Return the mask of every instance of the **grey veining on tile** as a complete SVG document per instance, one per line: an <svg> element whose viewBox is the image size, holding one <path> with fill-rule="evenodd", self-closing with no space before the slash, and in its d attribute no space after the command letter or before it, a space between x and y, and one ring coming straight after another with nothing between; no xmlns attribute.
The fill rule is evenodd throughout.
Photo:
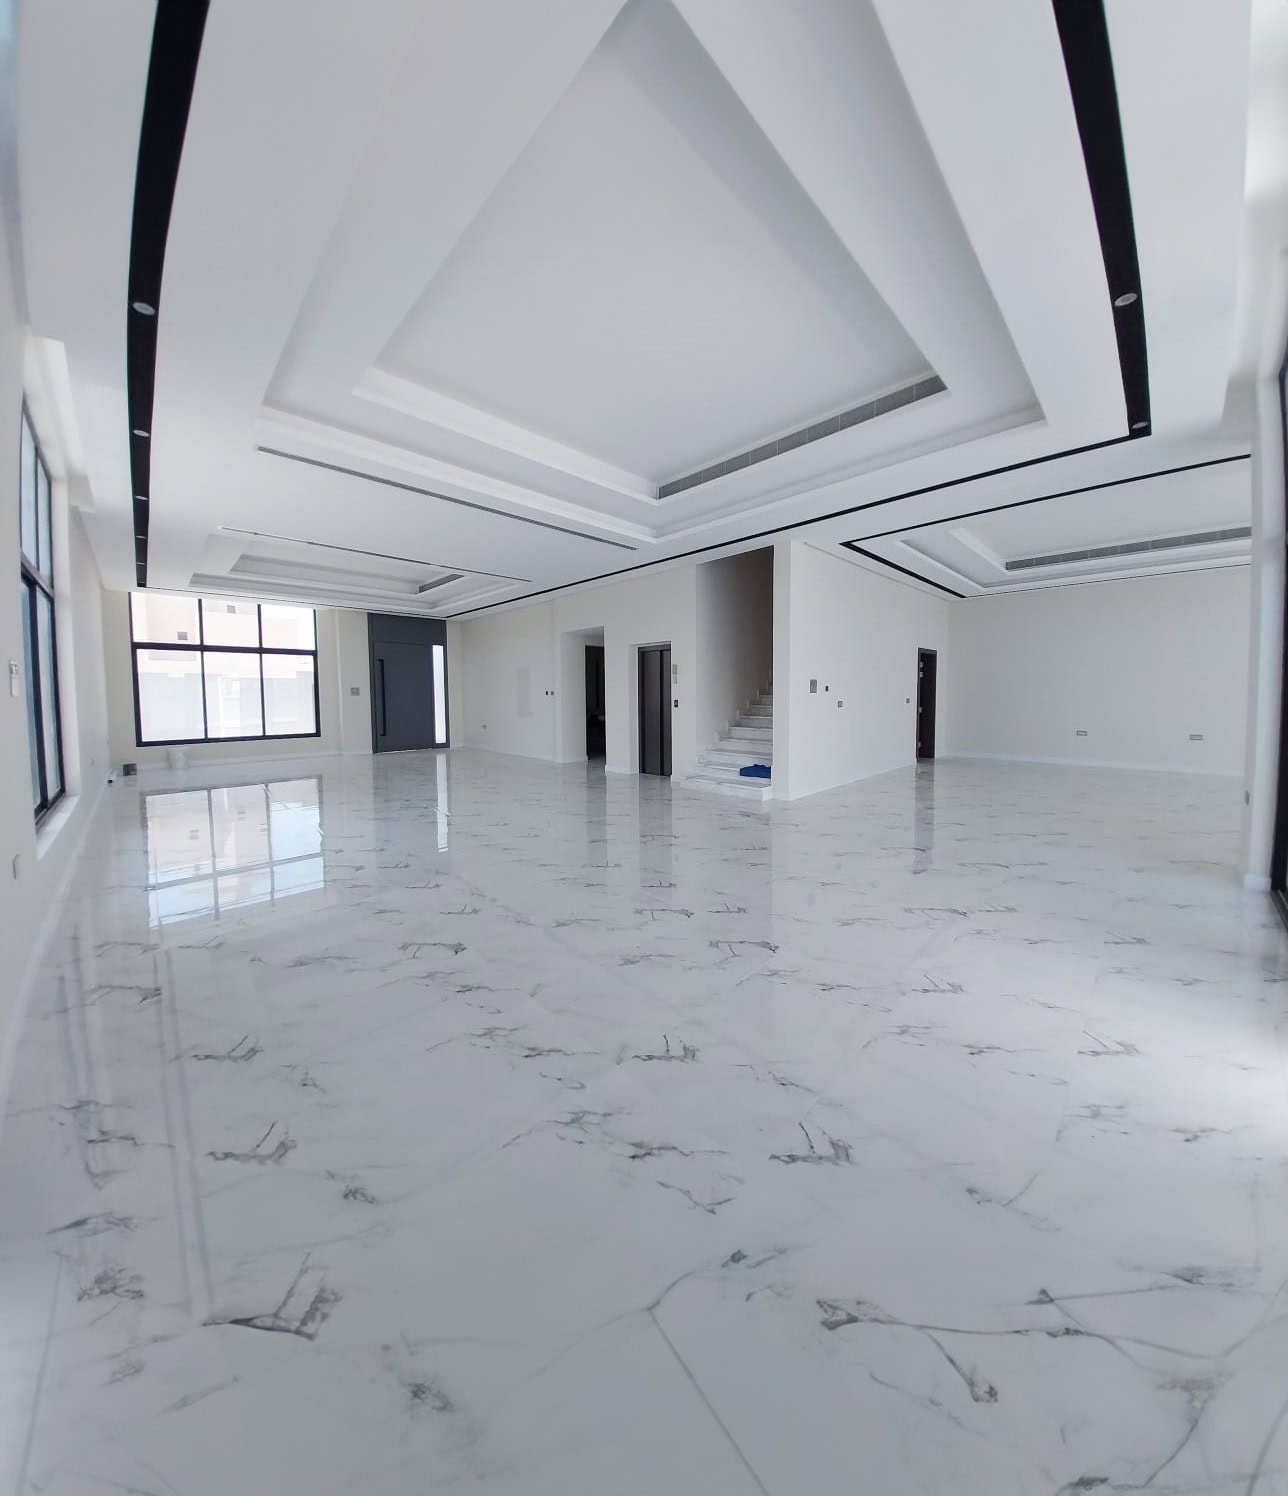
<svg viewBox="0 0 1288 1496"><path fill-rule="evenodd" d="M51 1496L477 1491L492 1496L780 1496L840 1492L1039 1496L1078 1492L1282 1496L1288 1493L1288 1111L1283 1042L1288 950L1268 903L1237 886L1238 785L1220 779L941 762L765 812L636 780L468 753L303 761L249 786L167 775L115 785L96 821L25 1023L0 1157L0 1342L6 1427L0 1489Z"/></svg>

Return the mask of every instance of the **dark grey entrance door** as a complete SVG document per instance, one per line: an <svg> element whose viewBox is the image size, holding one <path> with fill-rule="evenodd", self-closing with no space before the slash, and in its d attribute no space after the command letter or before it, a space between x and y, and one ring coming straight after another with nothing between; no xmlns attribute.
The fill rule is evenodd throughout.
<svg viewBox="0 0 1288 1496"><path fill-rule="evenodd" d="M919 649L918 656L917 710L917 730L916 751L918 759L931 759L935 758L937 653L933 650Z"/></svg>
<svg viewBox="0 0 1288 1496"><path fill-rule="evenodd" d="M446 655L446 633L443 621L371 614L369 619L373 746L375 753L447 746Z"/></svg>
<svg viewBox="0 0 1288 1496"><path fill-rule="evenodd" d="M671 686L670 646L640 647L639 655L640 772L669 777L672 771Z"/></svg>

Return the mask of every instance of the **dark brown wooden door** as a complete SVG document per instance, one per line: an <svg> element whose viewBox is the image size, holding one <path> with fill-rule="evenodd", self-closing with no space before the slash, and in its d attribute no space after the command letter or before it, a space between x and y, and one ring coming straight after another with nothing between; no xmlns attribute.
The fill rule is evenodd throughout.
<svg viewBox="0 0 1288 1496"><path fill-rule="evenodd" d="M934 650L919 649L918 653L917 720L916 753L918 759L933 759L935 755L937 654Z"/></svg>

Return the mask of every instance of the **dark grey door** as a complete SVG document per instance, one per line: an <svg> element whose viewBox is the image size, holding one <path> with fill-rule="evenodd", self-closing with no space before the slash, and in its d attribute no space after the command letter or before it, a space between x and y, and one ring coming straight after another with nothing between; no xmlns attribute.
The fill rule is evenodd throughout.
<svg viewBox="0 0 1288 1496"><path fill-rule="evenodd" d="M933 650L919 649L918 656L917 710L917 728L916 751L918 759L931 759L935 758L937 653Z"/></svg>
<svg viewBox="0 0 1288 1496"><path fill-rule="evenodd" d="M669 777L672 771L672 750L670 676L670 645L640 648L639 655L640 772Z"/></svg>
<svg viewBox="0 0 1288 1496"><path fill-rule="evenodd" d="M445 627L442 621L373 614L369 618L373 747L377 753L447 746Z"/></svg>

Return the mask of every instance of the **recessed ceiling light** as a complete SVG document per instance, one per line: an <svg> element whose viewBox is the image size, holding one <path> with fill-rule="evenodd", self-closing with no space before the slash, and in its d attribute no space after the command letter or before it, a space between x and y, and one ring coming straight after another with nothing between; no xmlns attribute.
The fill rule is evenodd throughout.
<svg viewBox="0 0 1288 1496"><path fill-rule="evenodd" d="M1149 424L1149 422L1145 420L1141 420L1131 423L1131 429L1136 430L1146 428Z"/></svg>
<svg viewBox="0 0 1288 1496"><path fill-rule="evenodd" d="M1137 293L1133 292L1126 292L1114 298L1114 306L1120 308L1128 306L1137 301Z"/></svg>
<svg viewBox="0 0 1288 1496"><path fill-rule="evenodd" d="M151 304L140 300L132 301L132 308L141 315L150 316L156 315L156 308Z"/></svg>
<svg viewBox="0 0 1288 1496"><path fill-rule="evenodd" d="M135 498L137 501L145 503L149 501L149 496L145 494L136 494Z"/></svg>
<svg viewBox="0 0 1288 1496"><path fill-rule="evenodd" d="M132 434L137 437L148 439L150 436L150 432L142 428L133 428Z"/></svg>

